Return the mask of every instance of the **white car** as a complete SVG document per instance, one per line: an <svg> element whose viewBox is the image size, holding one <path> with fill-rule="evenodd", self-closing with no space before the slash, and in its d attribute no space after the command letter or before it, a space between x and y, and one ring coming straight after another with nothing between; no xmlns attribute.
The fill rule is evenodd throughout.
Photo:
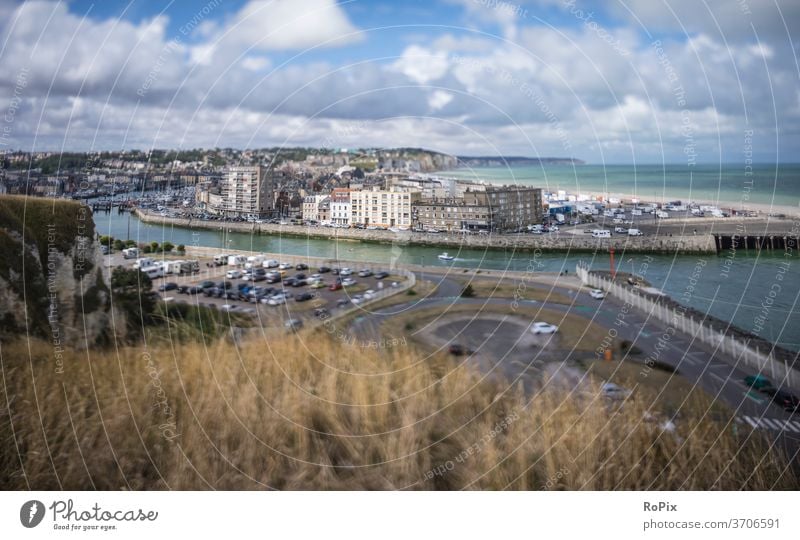
<svg viewBox="0 0 800 540"><path fill-rule="evenodd" d="M369 300L373 299L377 297L377 293L374 290L370 289L366 291L363 294L364 299Z"/></svg>
<svg viewBox="0 0 800 540"><path fill-rule="evenodd" d="M345 267L340 270L339 273L340 276L350 276L352 273L352 269Z"/></svg>
<svg viewBox="0 0 800 540"><path fill-rule="evenodd" d="M342 286L345 287L351 286L356 284L358 282L354 279L350 278L345 278L341 283Z"/></svg>
<svg viewBox="0 0 800 540"><path fill-rule="evenodd" d="M592 289L590 292L590 296L593 298L598 299L602 299L605 297L605 293L602 290L598 289Z"/></svg>
<svg viewBox="0 0 800 540"><path fill-rule="evenodd" d="M262 263L263 268L275 268L279 266L279 262L275 260L267 260Z"/></svg>
<svg viewBox="0 0 800 540"><path fill-rule="evenodd" d="M238 270L230 270L226 272L226 278L229 279L238 279L242 277L242 272Z"/></svg>
<svg viewBox="0 0 800 540"><path fill-rule="evenodd" d="M284 262L279 265L279 269L282 270L288 270L293 268L293 265L289 263Z"/></svg>
<svg viewBox="0 0 800 540"><path fill-rule="evenodd" d="M229 312L233 311L237 309L237 305L227 304L223 304L220 309L224 312Z"/></svg>
<svg viewBox="0 0 800 540"><path fill-rule="evenodd" d="M558 327L545 322L534 322L531 327L531 332L535 334L550 334L558 332Z"/></svg>
<svg viewBox="0 0 800 540"><path fill-rule="evenodd" d="M276 306L281 305L286 303L286 301L285 297L281 295L277 295L270 298L267 302L268 305L272 306Z"/></svg>

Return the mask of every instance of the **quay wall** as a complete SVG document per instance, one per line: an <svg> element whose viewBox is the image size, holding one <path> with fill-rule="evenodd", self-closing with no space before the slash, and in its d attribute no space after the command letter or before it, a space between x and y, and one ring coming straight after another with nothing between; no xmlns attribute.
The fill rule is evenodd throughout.
<svg viewBox="0 0 800 540"><path fill-rule="evenodd" d="M664 235L633 237L618 235L603 239L596 239L587 234L581 235L551 235L513 234L467 235L455 233L440 233L436 234L407 231L397 232L377 230L305 227L307 226L206 221L163 216L137 209L136 214L142 222L218 231L224 229L247 234L303 237L304 238L427 246L434 246L446 248L505 249L528 250L586 252L605 251L612 248L620 252L638 253L693 254L709 254L718 252L714 235L668 236Z"/></svg>

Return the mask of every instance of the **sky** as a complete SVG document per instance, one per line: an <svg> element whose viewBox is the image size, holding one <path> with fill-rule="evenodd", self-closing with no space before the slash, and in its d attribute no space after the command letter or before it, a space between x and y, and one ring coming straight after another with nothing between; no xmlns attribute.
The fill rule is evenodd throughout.
<svg viewBox="0 0 800 540"><path fill-rule="evenodd" d="M800 65L799 61L800 3L796 0L610 0L603 2L575 0L432 0L418 1L334 0L0 1L0 150L74 151L166 148L308 146L338 148L412 146L459 155L574 157L593 163L685 163L800 162Z"/></svg>

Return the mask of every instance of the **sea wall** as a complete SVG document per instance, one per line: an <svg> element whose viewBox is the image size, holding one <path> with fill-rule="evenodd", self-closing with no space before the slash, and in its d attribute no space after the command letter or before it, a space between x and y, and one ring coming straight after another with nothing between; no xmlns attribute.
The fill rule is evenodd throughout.
<svg viewBox="0 0 800 540"><path fill-rule="evenodd" d="M445 248L505 249L553 251L577 251L584 252L606 251L611 248L619 252L658 253L671 254L716 253L715 237L711 235L671 236L664 235L633 237L618 235L605 239L596 239L587 234L536 235L522 234L467 235L448 233L431 234L408 231L398 232L375 230L329 228L285 225L206 221L162 216L154 213L137 210L136 214L142 222L208 230L226 230L249 234L303 237L315 239L330 239L410 245L433 246Z"/></svg>
<svg viewBox="0 0 800 540"><path fill-rule="evenodd" d="M707 314L700 313L678 303L667 296L659 296L645 293L637 289L614 282L582 265L577 265L576 272L579 278L588 286L601 289L622 301L640 309L674 329L688 334L713 348L720 353L719 357L734 366L744 365L750 368L754 374L763 374L775 382L776 386L787 386L794 389L800 389L800 367L797 353L776 346L758 337Z"/></svg>

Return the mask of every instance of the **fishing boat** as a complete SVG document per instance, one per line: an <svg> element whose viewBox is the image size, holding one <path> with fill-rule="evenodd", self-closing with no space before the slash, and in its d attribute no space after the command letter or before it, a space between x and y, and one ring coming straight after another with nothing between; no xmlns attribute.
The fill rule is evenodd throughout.
<svg viewBox="0 0 800 540"><path fill-rule="evenodd" d="M447 252L444 252L440 254L439 253L438 258L441 260L447 261L451 261L454 260L454 257L449 255Z"/></svg>

